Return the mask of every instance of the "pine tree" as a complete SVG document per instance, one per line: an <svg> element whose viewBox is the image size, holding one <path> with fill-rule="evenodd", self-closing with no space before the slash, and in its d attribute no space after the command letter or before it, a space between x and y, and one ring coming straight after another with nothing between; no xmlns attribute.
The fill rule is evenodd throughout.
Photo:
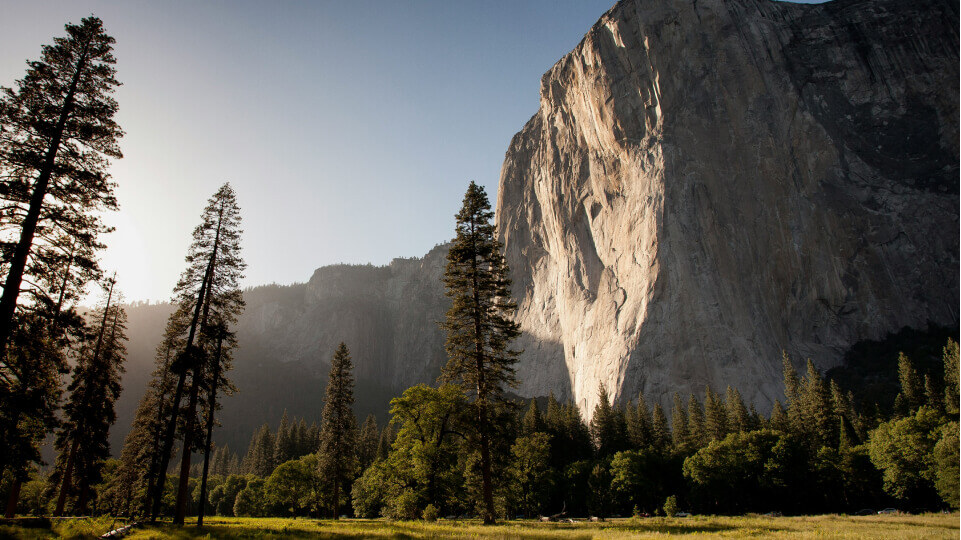
<svg viewBox="0 0 961 540"><path fill-rule="evenodd" d="M218 389L226 387L231 389L230 382L223 374L229 370L231 365L231 357L230 352L236 345L236 339L233 333L228 331L228 326L223 320L219 320L207 328L207 337L215 341L214 351L211 357L211 364L209 378L205 381L208 391L207 398L204 404L206 421L203 463L202 468L199 501L207 501L207 485L212 444L212 434L215 422L215 414L219 407L217 399ZM199 504L197 526L202 527L206 504Z"/></svg>
<svg viewBox="0 0 961 540"><path fill-rule="evenodd" d="M178 425L184 391L188 390L188 401L181 424L182 452L174 523L183 524L188 500L190 460L192 453L200 447L201 431L197 414L201 388L211 383L216 371L220 377L224 371L214 364L220 359L212 359L218 340L212 333L213 328L224 328L227 333L244 306L238 284L246 265L240 257L240 213L235 194L229 184L224 184L209 200L201 216L201 223L194 229L192 242L186 257L187 265L174 291L179 306L168 322L168 330L179 330L182 347L169 368L178 378L159 451L158 480L154 488L151 518L155 520L159 513L168 466Z"/></svg>
<svg viewBox="0 0 961 540"><path fill-rule="evenodd" d="M110 158L118 159L122 157L117 141L124 134L113 118L119 107L111 95L119 83L114 77L113 38L106 34L101 19L88 16L78 25L66 24L67 37L54 38L54 45L43 46L41 60L30 62L25 78L16 82L16 89L2 88L0 100L0 175L5 179L0 188L0 197L3 201L2 221L18 240L3 245L5 278L0 307L0 373L8 377L6 350L14 329L15 317L24 283L32 292L34 301L46 296L40 283L81 285L100 275L94 257L86 257L86 272L66 272L63 280L56 279L55 269L64 263L63 247L72 246L68 252L88 254L99 248L98 235L107 231L99 216L102 211L116 209L117 205L107 168Z"/></svg>
<svg viewBox="0 0 961 540"><path fill-rule="evenodd" d="M749 431L753 429L752 422L752 418L742 399L740 392L736 389L728 385L725 400L725 404L727 415L727 423L729 432L738 433Z"/></svg>
<svg viewBox="0 0 961 540"><path fill-rule="evenodd" d="M672 401L672 413L671 411L672 420L671 427L674 447L680 452L685 452L690 444L690 435L688 427L688 415L686 407L682 403L679 393L675 392Z"/></svg>
<svg viewBox="0 0 961 540"><path fill-rule="evenodd" d="M296 451L292 428L286 410L285 410L282 416L276 435L275 451L273 461L279 465L284 463L299 456L295 456Z"/></svg>
<svg viewBox="0 0 961 540"><path fill-rule="evenodd" d="M243 460L242 467L245 473L263 477L269 476L276 465L273 461L275 443L272 432L268 424L265 423L254 433L249 444L247 452Z"/></svg>
<svg viewBox="0 0 961 540"><path fill-rule="evenodd" d="M626 417L626 425L627 435L631 445L635 448L642 449L652 444L651 435L651 413L646 402L644 395L640 393L635 407L628 406Z"/></svg>
<svg viewBox="0 0 961 540"><path fill-rule="evenodd" d="M807 362L807 373L802 382L800 392L803 432L812 450L816 450L823 446L830 446L837 438L836 429L837 423L832 421L831 414L832 409L829 390L823 379L810 358Z"/></svg>
<svg viewBox="0 0 961 540"><path fill-rule="evenodd" d="M381 432L378 444L377 459L382 460L387 459L390 454L392 446L396 436L394 429L390 423L387 423Z"/></svg>
<svg viewBox="0 0 961 540"><path fill-rule="evenodd" d="M532 399L529 407L522 421L522 431L523 435L528 436L540 432L544 432L546 429L546 425L538 407L536 399Z"/></svg>
<svg viewBox="0 0 961 540"><path fill-rule="evenodd" d="M705 427L705 418L704 411L697 397L692 393L689 397L687 408L688 416L688 429L689 439L692 449L698 449L707 444L707 433Z"/></svg>
<svg viewBox="0 0 961 540"><path fill-rule="evenodd" d="M785 411L789 420L790 432L800 434L804 432L804 425L800 392L801 384L799 376L786 352L782 352L783 379L785 398Z"/></svg>
<svg viewBox="0 0 961 540"><path fill-rule="evenodd" d="M903 353L899 353L898 360L898 370L901 392L909 414L917 410L925 402L923 379L915 368L909 358Z"/></svg>
<svg viewBox="0 0 961 540"><path fill-rule="evenodd" d="M725 408L719 396L715 393L707 386L705 390L705 410L704 427L706 438L706 442L723 439L727 433L727 416Z"/></svg>
<svg viewBox="0 0 961 540"><path fill-rule="evenodd" d="M671 441L671 433L669 428L664 410L660 403L656 403L652 413L651 428L651 437L653 446L662 451L667 449Z"/></svg>
<svg viewBox="0 0 961 540"><path fill-rule="evenodd" d="M626 445L626 428L624 418L620 411L610 403L610 397L602 383L599 387L599 398L592 417L590 425L591 436L597 455L601 457L608 456L625 449Z"/></svg>
<svg viewBox="0 0 961 540"><path fill-rule="evenodd" d="M779 400L775 400L770 417L770 425L771 429L787 433L789 433L791 429L791 424L786 412L781 404Z"/></svg>
<svg viewBox="0 0 961 540"><path fill-rule="evenodd" d="M503 399L503 387L517 385L513 366L519 351L509 350L510 342L520 334L519 327L511 318L517 307L511 298L509 273L494 226L490 222L493 216L487 196L483 188L472 181L463 200L463 206L456 216L456 236L448 253L444 281L452 303L443 326L447 332L446 346L448 362L443 371L442 380L462 385L470 397L475 419L476 449L480 451L482 492L485 525L494 523L493 479L491 457L492 438L495 432L492 420L495 405Z"/></svg>
<svg viewBox="0 0 961 540"><path fill-rule="evenodd" d="M91 486L99 482L102 463L109 457L108 430L116 419L114 404L121 390L120 380L126 355L126 312L117 303L119 294L114 291L115 279L110 279L106 285L106 298L103 307L92 314L98 324L88 343L83 346L68 390L71 395L64 409L65 421L55 444L60 452L57 480L61 483L54 516L63 515L68 494L73 490L75 480L80 493L75 511L85 514Z"/></svg>
<svg viewBox="0 0 961 540"><path fill-rule="evenodd" d="M367 416L361 429L358 442L358 458L360 470L365 470L377 459L380 430L377 424L376 417L372 414Z"/></svg>
<svg viewBox="0 0 961 540"><path fill-rule="evenodd" d="M944 406L947 413L953 415L957 415L959 411L959 347L957 342L949 339L943 350L944 378Z"/></svg>
<svg viewBox="0 0 961 540"><path fill-rule="evenodd" d="M319 471L322 477L329 479L332 486L333 518L339 519L341 489L348 493L347 484L353 479L357 467L356 448L356 419L352 411L354 381L352 373L353 368L349 350L345 344L341 343L335 352L332 360L328 383L324 399L323 420L319 453Z"/></svg>

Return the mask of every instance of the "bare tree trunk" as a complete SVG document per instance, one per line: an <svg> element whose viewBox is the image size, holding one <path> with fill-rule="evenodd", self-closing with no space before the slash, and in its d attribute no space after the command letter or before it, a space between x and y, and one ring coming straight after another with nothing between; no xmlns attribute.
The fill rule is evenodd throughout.
<svg viewBox="0 0 961 540"><path fill-rule="evenodd" d="M212 432L216 407L216 396L221 366L221 355L222 351L223 335L218 335L218 341L214 367L213 379L209 395L208 404L209 410L206 425L206 435L204 447L204 456L203 469L201 481L200 500L200 507L198 511L198 517L197 526L202 528L205 511L205 506L207 494L207 483L209 468L209 462L212 440Z"/></svg>
<svg viewBox="0 0 961 540"><path fill-rule="evenodd" d="M18 477L14 479L11 489L6 506L5 513L5 518L10 519L14 518L16 513L16 508L19 500L19 496L22 486L22 480Z"/></svg>

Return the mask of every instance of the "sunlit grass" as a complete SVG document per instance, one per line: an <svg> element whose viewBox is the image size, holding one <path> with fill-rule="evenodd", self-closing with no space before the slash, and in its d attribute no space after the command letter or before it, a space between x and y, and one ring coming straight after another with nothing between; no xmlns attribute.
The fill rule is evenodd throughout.
<svg viewBox="0 0 961 540"><path fill-rule="evenodd" d="M695 535L699 538L832 538L855 539L896 538L959 538L959 514L945 514L864 516L860 517L831 515L792 517L738 516L694 516L687 518L671 518L617 519L604 522L546 523L530 520L511 521L488 527L475 520L440 520L436 522L347 519L339 521L283 518L206 518L204 528L196 528L194 520L183 527L175 527L167 522L139 527L129 538L140 539L253 538L494 538L656 538L673 535ZM94 538L110 529L113 520L102 519L55 523L51 529L31 529L0 526L0 538Z"/></svg>

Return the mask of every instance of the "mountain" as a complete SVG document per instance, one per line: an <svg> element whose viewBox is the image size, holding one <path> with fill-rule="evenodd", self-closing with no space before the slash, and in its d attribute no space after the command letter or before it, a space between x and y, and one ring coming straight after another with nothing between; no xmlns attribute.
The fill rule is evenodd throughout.
<svg viewBox="0 0 961 540"><path fill-rule="evenodd" d="M413 384L435 381L446 359L444 348L445 334L436 323L443 319L449 304L440 280L446 264L446 243L433 248L424 258L395 258L388 266L356 265L336 265L319 268L306 284L260 286L243 291L247 306L236 326L238 344L230 377L239 393L225 398L218 419L223 425L215 431L215 441L243 455L252 432L265 421L275 426L285 409L291 415L319 421L332 353L342 340L351 350L356 381L355 412L361 420L372 412L385 422L389 400ZM149 305L139 304L128 307L130 344L123 391L117 405L118 421L110 436L113 453L118 454L153 369L154 352L161 339L166 319L174 308L168 303Z"/></svg>
<svg viewBox="0 0 961 540"><path fill-rule="evenodd" d="M816 6L761 0L623 0L603 15L578 46L543 75L539 110L509 144L501 174L495 219L513 277L524 351L517 366L521 395L572 398L590 416L601 383L618 399L633 399L639 391L666 404L671 395L734 386L762 409L781 396L781 350L800 364L808 356L824 370L837 366L851 346L908 327L923 329L931 322L957 333L959 300L958 9L956 3L934 0L837 0ZM319 268L306 284L258 287L245 291L247 307L237 326L239 345L231 375L240 393L225 399L216 440L241 453L257 425L277 422L285 408L291 415L319 419L330 356L341 340L351 348L357 377L356 412L360 418L373 411L384 420L388 400L414 383L435 381L445 358L440 322L449 305L441 282L447 245L438 245L423 258L395 259L388 267L337 265ZM111 444L117 453L149 374L170 305L165 304L130 308L130 359ZM871 362L859 353L855 380L863 380Z"/></svg>
<svg viewBox="0 0 961 540"><path fill-rule="evenodd" d="M540 109L511 141L501 173L496 223L513 276L525 351L518 372L522 394L537 395L549 389L574 399L586 414L593 410L601 383L618 399L632 399L640 392L665 404L675 391L701 393L708 383L717 391L731 384L762 408L781 396L781 351L787 351L799 365L809 357L823 370L835 366L854 343L906 327L926 328L928 321L956 329L959 303L958 4L940 0L837 0L816 6L759 0L623 0L602 16L577 47L541 78Z"/></svg>

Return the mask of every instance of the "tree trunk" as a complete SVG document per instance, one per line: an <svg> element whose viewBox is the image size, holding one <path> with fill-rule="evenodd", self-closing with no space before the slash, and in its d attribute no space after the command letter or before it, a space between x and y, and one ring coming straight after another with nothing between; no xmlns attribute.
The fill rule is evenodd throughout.
<svg viewBox="0 0 961 540"><path fill-rule="evenodd" d="M6 348L12 331L14 314L27 262L32 246L44 200L67 122L74 106L74 99L81 75L86 66L90 38L84 45L62 107L52 139L48 147L30 198L30 204L22 226L20 237L14 252L0 301L0 358L6 358Z"/></svg>
<svg viewBox="0 0 961 540"><path fill-rule="evenodd" d="M16 509L19 499L20 492L22 487L22 480L19 478L15 478L11 486L11 489L6 506L5 513L5 518L10 519L14 518L16 513Z"/></svg>
<svg viewBox="0 0 961 540"><path fill-rule="evenodd" d="M209 410L206 425L206 434L204 448L204 458L200 494L200 506L198 512L198 517L197 526L202 528L207 494L207 483L209 468L209 462L212 439L212 431L214 423L217 387L220 374L222 346L223 338L221 334L218 338L217 350L212 383L208 403Z"/></svg>
<svg viewBox="0 0 961 540"><path fill-rule="evenodd" d="M183 445L183 451L180 469L174 521L174 525L183 525L186 517L189 486L189 472L193 446L193 419L196 414L196 409L199 396L199 390L201 373L201 366L197 365L194 370L187 410L186 423Z"/></svg>
<svg viewBox="0 0 961 540"><path fill-rule="evenodd" d="M75 462L79 447L79 438L74 438L69 452L67 461L55 510L53 516L59 516L63 515L68 491L72 483L72 475Z"/></svg>

